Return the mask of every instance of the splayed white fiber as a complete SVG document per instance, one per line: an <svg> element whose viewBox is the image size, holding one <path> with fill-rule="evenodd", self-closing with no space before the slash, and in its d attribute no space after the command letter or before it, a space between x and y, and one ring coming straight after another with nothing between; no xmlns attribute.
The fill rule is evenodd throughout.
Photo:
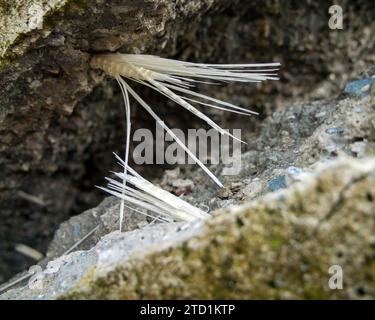
<svg viewBox="0 0 375 320"><path fill-rule="evenodd" d="M210 217L210 215L180 198L153 184L138 174L123 161L117 154L116 156L122 166L126 169L127 173L126 174L127 183L125 186L123 183L111 178L106 178L108 182L107 187L98 187L101 189L117 197L118 198L148 211L146 215L151 216L161 221L182 221L189 222L198 219L205 219ZM122 171L114 174L120 179L123 180L125 175ZM138 210L139 213L145 214L144 213Z"/></svg>
<svg viewBox="0 0 375 320"><path fill-rule="evenodd" d="M161 202L150 203L149 192L153 192L150 187L147 191L141 188L139 183L144 180L133 173L129 178L127 174L128 166L128 159L130 136L130 106L128 93L134 97L140 104L167 132L177 143L209 176L219 187L223 186L216 176L192 153L164 123L151 108L129 85L123 78L132 80L149 87L165 96L203 120L213 128L222 134L243 142L222 128L206 115L194 107L191 103L245 115L258 114L255 112L235 105L194 91L195 85L201 82L215 85L221 82L233 82L255 83L267 80L278 80L277 73L280 63L232 64L216 64L193 63L163 58L152 55L124 54L123 53L95 55L90 62L91 67L101 69L108 74L116 78L121 88L125 104L127 128L126 147L124 161L124 172L116 175L122 179L122 186L113 180L109 180L109 187L104 189L121 198L120 219L121 226L124 215L125 201L138 205L144 200L147 205L147 209L155 212L163 216L170 209L180 220L187 218L174 208L167 207ZM141 193L127 186L127 181L143 191ZM179 95L180 92L196 98L194 99Z"/></svg>

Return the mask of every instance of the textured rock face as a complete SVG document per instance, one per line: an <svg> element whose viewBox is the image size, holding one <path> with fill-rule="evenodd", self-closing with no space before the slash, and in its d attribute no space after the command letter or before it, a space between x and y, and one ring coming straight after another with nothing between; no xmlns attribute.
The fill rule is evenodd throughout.
<svg viewBox="0 0 375 320"><path fill-rule="evenodd" d="M276 112L266 120L253 149L243 155L243 167L239 176L223 178L226 191L215 192L204 180L204 175L199 169L180 175L192 185L191 193L184 194L184 199L196 205L208 205L211 209L221 208L207 224L198 222L187 225L166 224L146 225L148 221L129 212L125 233L111 232L117 228L118 201L108 198L98 207L73 218L61 225L50 247L48 260L42 262L43 270L20 288L11 290L1 296L2 299L44 299L67 298L85 299L178 298L297 298L302 299L375 298L374 248L375 144L375 111L372 95L361 98L346 98L330 102L322 101L304 105L295 105ZM73 253L54 260L97 225L101 227ZM332 290L328 285L337 268L343 271L343 290ZM173 192L176 171L166 173L159 184ZM222 172L223 166L215 171Z"/></svg>
<svg viewBox="0 0 375 320"><path fill-rule="evenodd" d="M373 234L375 207L375 162L373 158L364 160L342 160L329 163L319 168L304 181L296 184L290 189L271 194L249 204L220 211L205 225L200 222L181 227L173 224L159 224L126 233L115 232L103 237L95 247L88 251L79 251L51 262L41 274L21 290L12 290L1 297L5 299L14 298L20 299L29 298L47 299L56 298L97 299L261 299L279 298L286 299L374 298L375 292L375 238ZM343 290L333 290L329 286L332 266L343 268Z"/></svg>
<svg viewBox="0 0 375 320"><path fill-rule="evenodd" d="M1 107L0 118L0 165L2 169L0 175L0 208L2 223L0 227L0 279L3 281L32 262L21 255L14 253L14 245L19 242L28 244L44 252L56 227L71 214L97 204L103 196L92 186L102 183L104 174L113 167L112 151L119 151L122 145L124 134L121 96L112 94L116 84L111 83L84 99L103 78L89 70L88 62L91 53L122 48L127 52L152 52L158 47L162 51L161 43L167 43L169 38L174 38L187 27L187 20L193 23L209 10L215 15L215 8L224 7L219 1L189 1L176 5L171 1L16 1L1 2L1 18L0 103ZM32 20L39 20L37 27L29 26ZM171 56L177 52L170 49L164 53ZM39 7L40 11L34 12L31 7Z"/></svg>
<svg viewBox="0 0 375 320"><path fill-rule="evenodd" d="M150 299L163 298L239 299L302 298L318 299L335 298L375 298L375 269L374 230L375 160L364 161L349 161L327 166L313 177L297 185L290 190L271 195L251 204L221 212L201 230L199 235L172 248L159 252L152 252L142 260L133 258L106 269L101 266L88 270L77 285L61 297L70 298L146 298ZM342 266L344 274L344 290L331 290L328 285L330 276L329 268L334 265Z"/></svg>
<svg viewBox="0 0 375 320"><path fill-rule="evenodd" d="M100 74L89 69L88 63L91 55L98 52L115 51L156 54L195 61L225 62L272 61L283 62L282 81L260 87L234 86L223 87L215 96L261 110L264 115L269 115L276 107L288 105L288 99L314 97L329 97L350 78L374 64L374 8L371 1L342 1L345 13L345 31L332 31L327 27L328 9L326 1L246 1L210 0L177 1L165 0L145 1L116 0L106 1L46 1L11 0L0 2L0 164L0 262L1 282L32 263L13 251L15 243L26 243L44 252L58 225L72 214L97 204L103 196L93 188L113 166L111 152L120 150L124 134L121 101L118 88ZM265 159L276 162L285 158L265 152L247 154L249 165L239 178L244 178L250 172L264 174L258 180L252 179L247 191L239 194L232 182L228 182L229 192L207 204L213 208L252 198L266 192L267 182L272 188L284 185L283 178L272 182L271 177L276 179L286 175L285 171L274 172L275 165L264 167ZM158 107L159 116L167 117L171 127L202 126L187 114L177 113L149 91L139 88L146 100ZM277 137L277 127L267 129L274 144L283 143L280 154L288 150L289 159L293 159L291 150L299 144L287 140L306 135L314 130L308 119L305 126L283 138ZM261 128L259 118L250 122L213 112L213 117L228 127L247 128L255 133L248 135L247 141L254 141ZM313 153L308 161L309 153L302 150L297 165L304 167L330 152L329 146L324 146L314 140L316 144L305 147ZM134 127L154 127L153 122L139 112L134 112ZM258 146L250 145L250 150L267 148L265 130ZM357 138L353 153L369 152ZM213 187L201 177L201 183L196 183L197 189ZM203 196L216 195L216 190L204 191ZM279 126L288 131L288 123L278 121ZM322 119L314 118L313 123L318 126ZM283 165L294 162L288 159ZM298 117L290 108L291 115ZM353 122L353 133L357 124ZM209 93L210 88L202 86Z"/></svg>

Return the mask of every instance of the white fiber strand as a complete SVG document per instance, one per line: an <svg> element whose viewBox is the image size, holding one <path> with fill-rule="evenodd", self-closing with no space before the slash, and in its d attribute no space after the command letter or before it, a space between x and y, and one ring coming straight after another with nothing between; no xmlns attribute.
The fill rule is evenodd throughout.
<svg viewBox="0 0 375 320"><path fill-rule="evenodd" d="M131 117L130 110L130 105L128 93L126 88L123 84L122 79L119 75L116 79L121 89L124 101L125 110L126 122L126 131L125 152L124 160L126 164L127 165L128 164L128 160L130 144L131 120L130 122L130 118ZM125 204L123 198L121 201L120 207L120 211L119 228L121 232L122 227L124 216ZM124 167L124 173L123 182L124 188L126 185L126 174L127 166L125 166Z"/></svg>
<svg viewBox="0 0 375 320"><path fill-rule="evenodd" d="M166 126L164 122L158 117L147 103L124 81L123 82L123 83L129 92L147 111L167 132L186 153L202 168L219 187L223 187L222 183L218 180L214 174L201 162L173 132L168 126Z"/></svg>
<svg viewBox="0 0 375 320"><path fill-rule="evenodd" d="M124 185L123 183L110 178L106 178L108 182L107 187L98 187L101 189L123 200L153 213L150 215L141 212L141 213L159 220L166 221L182 221L189 222L198 219L206 219L210 217L210 215L198 208L188 203L182 199L151 183L142 177L131 168L121 159L116 154L116 157L120 160L122 165L127 168L126 180L127 178L127 185ZM114 175L122 180L124 179L124 172L114 173Z"/></svg>
<svg viewBox="0 0 375 320"><path fill-rule="evenodd" d="M115 155L123 167L123 172L113 174L123 182L107 178L108 184L106 188L101 189L121 199L120 212L120 231L123 221L125 208L137 209L127 206L128 202L151 213L141 213L160 221L190 221L196 219L205 219L211 216L176 196L154 185L142 177L138 173L128 166L130 141L130 109L129 94L149 113L176 142L202 169L219 187L223 186L219 180L188 148L158 116L153 110L128 84L124 79L129 79L151 88L197 116L220 133L227 135L238 141L243 142L218 125L209 117L191 104L191 103L248 116L258 113L225 101L208 96L194 91L196 84L201 83L216 85L229 82L256 83L268 80L278 80L277 72L281 63L227 64L215 64L193 63L158 57L153 55L123 54L103 54L94 56L90 62L91 67L101 69L116 79L120 86L123 96L126 115L126 125L127 129L125 153L124 160Z"/></svg>

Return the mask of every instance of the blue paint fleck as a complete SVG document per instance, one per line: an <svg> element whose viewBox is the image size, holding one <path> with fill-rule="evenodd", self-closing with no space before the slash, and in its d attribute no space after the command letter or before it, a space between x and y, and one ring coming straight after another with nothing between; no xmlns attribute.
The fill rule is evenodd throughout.
<svg viewBox="0 0 375 320"><path fill-rule="evenodd" d="M345 86L344 92L348 94L360 97L364 97L368 95L369 95L371 87L375 82L375 78L368 77L363 79L354 81L349 83ZM368 88L365 87L368 86Z"/></svg>
<svg viewBox="0 0 375 320"><path fill-rule="evenodd" d="M286 188L287 184L285 175L281 175L283 176L279 176L271 180L268 184L269 189L273 192L274 192L281 189Z"/></svg>
<svg viewBox="0 0 375 320"><path fill-rule="evenodd" d="M326 133L330 135L339 135L343 134L344 130L343 128L337 127L331 127L333 128L329 128L325 130Z"/></svg>

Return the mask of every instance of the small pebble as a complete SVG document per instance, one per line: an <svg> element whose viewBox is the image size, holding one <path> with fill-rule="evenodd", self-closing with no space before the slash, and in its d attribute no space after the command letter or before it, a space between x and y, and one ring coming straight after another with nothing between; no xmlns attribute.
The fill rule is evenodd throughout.
<svg viewBox="0 0 375 320"><path fill-rule="evenodd" d="M334 127L330 128L328 128L324 131L328 134L331 135L339 135L343 134L344 130L342 128L338 127Z"/></svg>
<svg viewBox="0 0 375 320"><path fill-rule="evenodd" d="M242 190L242 193L248 198L253 198L259 194L262 190L263 189L262 182L257 178L256 178Z"/></svg>
<svg viewBox="0 0 375 320"><path fill-rule="evenodd" d="M326 117L327 113L325 112L319 112L321 113L317 113L315 116L315 118L321 118Z"/></svg>
<svg viewBox="0 0 375 320"><path fill-rule="evenodd" d="M299 168L294 166L289 166L291 167L288 167L286 171L287 171L287 174L295 178L296 177L303 173L303 170Z"/></svg>
<svg viewBox="0 0 375 320"><path fill-rule="evenodd" d="M364 97L370 94L371 88L375 81L375 79L368 77L363 79L350 82L345 87L344 92L350 95L353 95L359 97Z"/></svg>
<svg viewBox="0 0 375 320"><path fill-rule="evenodd" d="M31 89L35 89L39 88L42 84L39 80L35 80L33 81L32 81L30 85L29 85Z"/></svg>
<svg viewBox="0 0 375 320"><path fill-rule="evenodd" d="M219 190L217 194L217 196L221 199L226 199L230 198L233 194L231 190L229 189L231 188L225 187L220 189Z"/></svg>
<svg viewBox="0 0 375 320"><path fill-rule="evenodd" d="M172 182L172 186L176 188L188 188L192 189L194 186L194 182L192 180L188 179L177 179Z"/></svg>

